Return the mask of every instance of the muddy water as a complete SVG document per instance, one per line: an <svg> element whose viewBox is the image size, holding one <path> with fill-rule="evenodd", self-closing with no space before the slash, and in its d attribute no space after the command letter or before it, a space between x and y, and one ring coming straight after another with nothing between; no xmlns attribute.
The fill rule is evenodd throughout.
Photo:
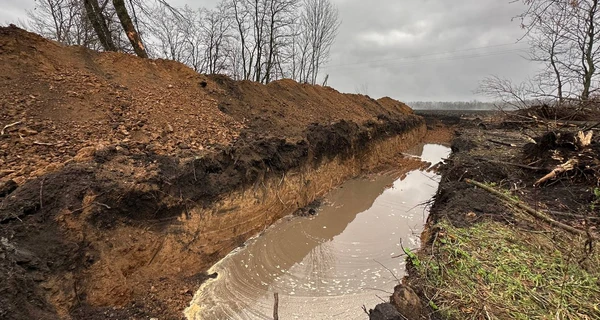
<svg viewBox="0 0 600 320"><path fill-rule="evenodd" d="M273 309L273 292L279 293L279 315L281 319L362 319L366 317L360 306L373 306L389 295L397 280L403 276L404 268L403 258L393 258L402 252L400 245L401 238L405 247L417 247L421 230L427 215L424 203L436 193L439 176L435 173L422 170L408 172L402 180L390 175L350 180L327 195L325 204L316 216L310 218L290 217L283 219L214 266L210 271L219 273L218 278L207 283L198 291L186 313L189 319L272 319ZM424 161L435 163L448 156L450 149L439 145L425 145L412 151Z"/></svg>

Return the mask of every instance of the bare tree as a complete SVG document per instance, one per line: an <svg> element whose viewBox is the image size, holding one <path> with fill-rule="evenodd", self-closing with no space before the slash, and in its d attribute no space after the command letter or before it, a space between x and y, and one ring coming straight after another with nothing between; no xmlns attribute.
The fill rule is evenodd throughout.
<svg viewBox="0 0 600 320"><path fill-rule="evenodd" d="M232 16L235 21L235 26L237 35L238 47L236 54L238 62L235 67L241 64L241 75L236 78L238 79L246 80L250 79L254 56L253 55L253 51L250 47L250 34L251 24L250 13L247 7L247 2L244 0L230 0L229 5L232 12ZM240 72L234 71L235 75Z"/></svg>
<svg viewBox="0 0 600 320"><path fill-rule="evenodd" d="M154 45L158 55L161 57L185 63L186 35L185 30L192 27L193 21L178 16L163 6L157 6L152 10L150 18L152 21L149 31L153 34L154 42L149 42Z"/></svg>
<svg viewBox="0 0 600 320"><path fill-rule="evenodd" d="M597 88L593 85L598 76L597 64L600 58L600 47L597 42L600 35L600 15L599 0L522 0L528 9L519 17L526 32L525 36L531 45L531 58L536 61L543 62L547 68L537 76L556 88L556 98L561 102L566 98L576 97L581 100L588 100Z"/></svg>
<svg viewBox="0 0 600 320"><path fill-rule="evenodd" d="M233 55L235 63L235 69L240 69L233 74L241 74L241 79L248 79L265 83L283 77L287 74L287 62L291 61L294 32L297 28L297 18L296 13L300 0L228 0L228 5L233 23L237 45Z"/></svg>
<svg viewBox="0 0 600 320"><path fill-rule="evenodd" d="M227 67L227 61L230 55L229 39L232 26L232 21L228 18L228 14L226 4L220 3L214 10L204 10L204 21L202 29L203 38L205 46L205 59L207 66L207 72L212 74L223 73Z"/></svg>
<svg viewBox="0 0 600 320"><path fill-rule="evenodd" d="M206 72L206 64L203 57L204 44L202 32L203 24L202 14L201 10L193 10L187 6L180 10L183 19L179 25L183 32L184 38L184 58L180 61L191 67L197 72Z"/></svg>
<svg viewBox="0 0 600 320"><path fill-rule="evenodd" d="M300 39L296 42L298 55L295 60L297 80L301 82L308 82L315 85L322 64L328 61L330 49L335 40L340 23L337 8L328 0L303 0L303 10L300 19Z"/></svg>
<svg viewBox="0 0 600 320"><path fill-rule="evenodd" d="M62 43L68 45L80 45L94 49L98 49L97 40L89 22L87 18L83 3L78 0L41 0L37 1L34 9L27 12L28 19L23 24L26 28L45 37Z"/></svg>
<svg viewBox="0 0 600 320"><path fill-rule="evenodd" d="M283 58L282 53L283 47L287 46L292 42L288 40L293 37L295 18L294 13L297 9L298 5L298 0L269 0L266 8L268 15L267 37L268 41L266 45L267 51L265 62L265 71L261 82L267 83L274 79L283 76L283 69L281 66Z"/></svg>
<svg viewBox="0 0 600 320"><path fill-rule="evenodd" d="M47 37L69 45L82 45L94 49L101 48L106 51L114 51L123 50L127 47L121 44L122 35L126 36L134 52L141 57L148 57L136 25L137 19L131 20L125 0L112 0L112 7L108 6L109 1L105 0L101 3L97 0L39 0L34 11L28 12L28 20L27 27ZM135 14L134 1L130 0L128 3Z"/></svg>
<svg viewBox="0 0 600 320"><path fill-rule="evenodd" d="M581 64L580 75L582 79L583 90L580 96L582 100L588 100L592 92L591 88L593 82L597 76L596 64L598 64L599 54L598 37L600 34L600 23L599 0L592 0L590 1L578 1L578 3L572 5L577 24L575 31L575 35L576 42L581 53Z"/></svg>
<svg viewBox="0 0 600 320"><path fill-rule="evenodd" d="M540 62L544 64L545 68L537 77L539 81L545 87L549 87L560 103L564 101L566 93L568 95L569 88L566 87L568 83L568 66L564 63L568 62L569 46L567 35L570 16L564 6L547 7L543 12L532 12L537 25L528 35L528 40L530 47L530 60Z"/></svg>
<svg viewBox="0 0 600 320"><path fill-rule="evenodd" d="M500 102L500 106L507 106L516 109L523 109L528 107L531 105L531 101L535 101L537 93L536 88L531 81L525 81L517 84L508 79L501 78L497 76L488 76L481 81L477 90L476 93L488 96Z"/></svg>
<svg viewBox="0 0 600 320"><path fill-rule="evenodd" d="M267 83L280 78L291 77L306 82L316 83L320 67L327 59L339 25L338 11L329 0L223 0L213 9L193 10L187 6L181 9L172 8L165 0L144 1L140 0L38 0L41 10L31 14L30 24L35 31L67 44L82 44L88 47L108 51L118 51L133 52L141 57L156 56L183 62L199 72L227 74L235 78Z"/></svg>
<svg viewBox="0 0 600 320"><path fill-rule="evenodd" d="M66 34L70 32L70 23L74 18L74 7L66 0L41 0L36 2L36 6L34 11L28 11L27 13L29 20L28 24L29 28L43 36L64 43L66 36Z"/></svg>

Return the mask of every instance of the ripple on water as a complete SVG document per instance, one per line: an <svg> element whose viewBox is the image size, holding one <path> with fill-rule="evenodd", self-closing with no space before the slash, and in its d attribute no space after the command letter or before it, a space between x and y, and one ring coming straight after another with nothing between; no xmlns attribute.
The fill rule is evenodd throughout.
<svg viewBox="0 0 600 320"><path fill-rule="evenodd" d="M381 300L376 296L388 295L382 291L389 291L397 281L390 271L398 278L403 277L404 267L403 259L392 258L401 253L400 238L404 246L413 248L419 246L419 236L427 215L426 208L422 205L436 193L439 176L434 173L417 170L409 173L401 181L389 176L380 176L375 179L352 179L326 196L329 204L325 205L317 216L310 219L282 220L270 228L260 237L253 239L242 249L230 255L214 266L210 272L219 272L219 277L206 283L197 293L186 313L190 319L272 319L273 292L279 293L279 316L284 319L364 319L361 305L374 305ZM450 149L437 145L423 145L422 160L435 164L449 155Z"/></svg>

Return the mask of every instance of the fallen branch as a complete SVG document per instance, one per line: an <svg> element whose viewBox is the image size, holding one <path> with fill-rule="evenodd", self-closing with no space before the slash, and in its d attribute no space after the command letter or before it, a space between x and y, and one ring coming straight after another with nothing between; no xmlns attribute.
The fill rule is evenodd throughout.
<svg viewBox="0 0 600 320"><path fill-rule="evenodd" d="M13 123L12 123L4 126L2 130L0 131L0 135L4 135L5 134L5 130L11 127L18 125L22 123L22 121L18 121Z"/></svg>
<svg viewBox="0 0 600 320"><path fill-rule="evenodd" d="M574 159L571 159L565 163L560 165L555 168L549 173L534 183L534 187L536 187L547 181L555 178L560 174L568 171L573 170L578 163L578 160Z"/></svg>
<svg viewBox="0 0 600 320"><path fill-rule="evenodd" d="M479 160L486 161L492 163L513 166L530 170L537 171L547 171L548 169L541 167L537 167L526 165L516 163L508 162L501 161L484 158L478 158L480 157L474 159Z"/></svg>
<svg viewBox="0 0 600 320"><path fill-rule="evenodd" d="M476 186L498 197L503 200L515 205L523 210L532 216L541 220L553 226L557 227L573 234L578 235L594 240L600 240L600 238L597 236L582 230L573 227L555 220L538 211L537 211L520 201L512 198L486 185L476 181L469 179L465 179L466 183Z"/></svg>
<svg viewBox="0 0 600 320"><path fill-rule="evenodd" d="M581 219L588 220L600 220L600 217L591 216L581 215L571 213L555 211L550 210L549 213L553 215L570 217L571 218Z"/></svg>
<svg viewBox="0 0 600 320"><path fill-rule="evenodd" d="M166 237L163 237L161 242L154 251L152 256L151 258L146 265L147 266L151 265L154 260L158 254L162 249L165 243L166 239Z"/></svg>
<svg viewBox="0 0 600 320"><path fill-rule="evenodd" d="M600 122L598 122L594 124L586 127L582 129L582 131L586 131L595 129L596 127L600 126Z"/></svg>
<svg viewBox="0 0 600 320"><path fill-rule="evenodd" d="M367 310L366 306L363 304L363 306L361 307L364 312L369 316L370 316L370 314Z"/></svg>
<svg viewBox="0 0 600 320"><path fill-rule="evenodd" d="M393 270L391 270L380 262L374 259L372 259L384 268L395 278L399 285L400 283L401 285L401 280L391 271Z"/></svg>
<svg viewBox="0 0 600 320"><path fill-rule="evenodd" d="M497 144L510 147L517 147L517 145L509 143L507 143L491 139L488 139L487 141Z"/></svg>

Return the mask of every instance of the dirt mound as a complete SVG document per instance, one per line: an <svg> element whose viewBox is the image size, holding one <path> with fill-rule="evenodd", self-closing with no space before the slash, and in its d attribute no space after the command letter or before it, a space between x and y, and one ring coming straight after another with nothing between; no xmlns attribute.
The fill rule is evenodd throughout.
<svg viewBox="0 0 600 320"><path fill-rule="evenodd" d="M229 144L243 127L242 123L219 111L215 101L200 85L206 78L180 64L170 61L146 61L121 53L97 53L78 47L65 47L14 27L0 28L0 67L3 71L0 82L0 123L4 126L14 124L5 129L0 139L0 178L11 178L21 184L27 179L55 170L66 163L87 157L95 149L122 143L126 147L137 144L161 154L176 154L185 149L202 150L216 145Z"/></svg>
<svg viewBox="0 0 600 320"><path fill-rule="evenodd" d="M174 289L163 276L161 267L147 267L156 273L136 274L136 270L149 265L162 247L160 232L190 215L191 207L206 208L229 193L260 184L271 176L282 177L289 170L306 166L318 167L321 162L337 157L348 158L366 152L370 143L423 127L423 119L412 114L409 108L388 98L378 102L366 96L342 94L330 88L300 84L290 80L277 81L265 86L247 81L237 82L226 77L201 75L176 62L161 60L145 60L122 53L97 53L78 47L66 47L11 26L0 30L0 144L0 277L7 280L8 287L0 293L0 317L10 316L15 319L50 318L72 316L86 318L93 313L102 318L157 314L178 318L177 308L184 307L194 290ZM132 248L113 248L111 243L125 243L111 234L117 229L131 231L125 240L135 243L139 258L123 262L119 270L104 258ZM179 279L178 285L193 286L204 278L201 270L220 257L217 253L203 258L194 277ZM113 304L124 305L131 302L131 312L110 310ZM139 280L127 282L118 277L129 278L135 273ZM95 286L104 286L101 295ZM99 280L115 284L112 288ZM88 280L96 276L95 284Z"/></svg>
<svg viewBox="0 0 600 320"><path fill-rule="evenodd" d="M389 97L384 97L377 100L381 105L389 110L401 110L405 113L410 114L414 113L412 109L409 106L402 102L393 99Z"/></svg>
<svg viewBox="0 0 600 320"><path fill-rule="evenodd" d="M331 88L299 84L290 80L276 81L266 86L247 81L237 82L223 76L207 76L198 74L180 63L163 60L144 60L122 53L98 53L79 47L66 47L14 27L0 28L0 68L4 71L0 78L0 127L13 124L5 129L0 138L0 179L13 179L21 184L27 179L55 170L70 161L89 155L91 149L118 144L139 146L163 155L176 155L213 149L220 145L229 145L244 131L259 134L300 138L305 127L312 123L328 124L340 119L362 123L381 114L390 115L409 111L400 103L387 98L385 106L365 96L341 94Z"/></svg>

